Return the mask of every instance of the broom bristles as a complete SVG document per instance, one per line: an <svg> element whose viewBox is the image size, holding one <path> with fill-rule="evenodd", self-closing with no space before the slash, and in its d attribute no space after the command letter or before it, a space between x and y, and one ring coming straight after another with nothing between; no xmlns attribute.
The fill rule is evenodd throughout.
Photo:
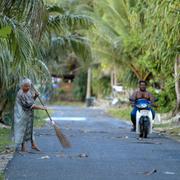
<svg viewBox="0 0 180 180"><path fill-rule="evenodd" d="M55 123L52 119L50 115L47 110L48 109L45 110L55 130L56 134L56 135L58 139L64 148L68 148L71 147L70 143L63 133L62 134L61 130ZM44 104L40 97L38 96L39 101L40 101L44 108ZM33 90L37 92L33 85L32 86L32 88L35 89Z"/></svg>
<svg viewBox="0 0 180 180"><path fill-rule="evenodd" d="M68 140L65 135L64 135L59 127L55 124L53 125L56 133L56 135L58 139L64 148L70 148L71 146L70 142Z"/></svg>

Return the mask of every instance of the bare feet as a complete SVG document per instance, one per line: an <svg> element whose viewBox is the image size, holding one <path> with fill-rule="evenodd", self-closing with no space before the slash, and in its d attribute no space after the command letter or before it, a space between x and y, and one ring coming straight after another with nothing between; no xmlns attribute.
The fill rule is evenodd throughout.
<svg viewBox="0 0 180 180"><path fill-rule="evenodd" d="M23 152L27 152L27 150L24 143L23 143L21 147L21 151Z"/></svg>
<svg viewBox="0 0 180 180"><path fill-rule="evenodd" d="M33 149L37 151L42 151L37 147L38 146L33 143L32 145L32 149Z"/></svg>

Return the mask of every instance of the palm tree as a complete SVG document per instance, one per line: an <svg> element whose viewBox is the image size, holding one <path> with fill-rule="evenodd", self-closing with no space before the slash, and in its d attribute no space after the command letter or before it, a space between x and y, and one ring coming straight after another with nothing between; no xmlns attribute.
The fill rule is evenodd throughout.
<svg viewBox="0 0 180 180"><path fill-rule="evenodd" d="M72 34L74 33L73 29L78 28L82 25L87 27L92 24L92 20L86 16L81 15L77 14L66 14L64 10L62 15L61 7L56 6L52 7L44 4L42 0L33 0L29 1L21 0L13 1L15 0L2 0L0 3L0 48L1 46L0 61L1 65L0 70L0 81L1 105L2 109L0 109L1 114L4 110L5 104L9 102L7 94L11 91L14 92L16 87L17 83L23 76L27 76L35 80L40 79L38 78L44 79L48 78L47 74L49 74L48 69L44 62L43 63L43 58L46 53L46 49L56 41L56 43L63 47L70 48L85 59L88 56L84 54L87 46L87 40L77 34Z"/></svg>
<svg viewBox="0 0 180 180"><path fill-rule="evenodd" d="M95 54L101 54L99 55L107 60L105 61L109 61L109 69L113 70L117 73L117 66L119 71L125 72L130 71L131 77L128 72L125 79L131 80L136 83L138 79L142 79L146 80L150 74L147 68L143 68L138 61L139 58L144 55L143 48L143 35L142 37L143 30L142 26L143 22L142 23L139 17L142 16L140 12L134 10L135 6L138 2L136 1L127 1L109 0L104 1L99 1L94 5L96 14L92 14L96 22L96 26L97 30L93 33L97 34L95 36L96 42L94 46Z"/></svg>
<svg viewBox="0 0 180 180"><path fill-rule="evenodd" d="M80 71L87 72L91 63L92 60L91 51L89 40L85 37L85 31L89 29L93 26L93 19L89 16L85 14L79 14L78 3L75 5L72 3L71 5L70 2L67 4L60 4L64 9L59 10L58 13L56 10L56 15L52 17L51 16L51 21L49 23L49 27L53 27L54 30L52 36L52 45L53 49L63 49L67 56L67 53L71 53L70 51L74 52L78 58L77 57L78 63L78 70ZM87 91L87 95L89 98L90 94L90 83L88 83ZM66 65L66 62L63 61L62 58L56 58L60 60L63 65ZM50 11L51 14L55 12L51 11ZM88 79L90 78L88 75ZM66 9L66 11L63 10ZM67 50L68 47L68 51Z"/></svg>
<svg viewBox="0 0 180 180"><path fill-rule="evenodd" d="M163 91L167 91L166 94L170 100L168 106L174 100L175 90L174 85L176 88L176 95L177 103L175 113L179 112L180 107L179 72L178 74L179 68L179 23L180 21L178 0L172 1L159 0L154 3L154 0L146 1L139 0L139 1L130 0L132 1L105 0L107 1L98 1L94 7L96 7L95 14L95 19L98 20L97 23L98 34L95 38L99 40L99 44L95 43L96 54L97 53L101 54L103 58L110 59L110 61L114 60L115 63L120 65L121 69L124 73L127 82L134 77L145 80L151 78L152 83L154 82L159 83ZM174 73L176 78L172 77ZM175 73L173 72L175 68Z"/></svg>

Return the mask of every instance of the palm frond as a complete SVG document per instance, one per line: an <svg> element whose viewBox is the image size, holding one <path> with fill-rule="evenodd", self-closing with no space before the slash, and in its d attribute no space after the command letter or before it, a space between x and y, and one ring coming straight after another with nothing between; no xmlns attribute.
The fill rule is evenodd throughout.
<svg viewBox="0 0 180 180"><path fill-rule="evenodd" d="M47 4L46 8L49 13L57 13L64 14L66 12L64 7L56 5L50 5L52 6L48 5Z"/></svg>
<svg viewBox="0 0 180 180"><path fill-rule="evenodd" d="M32 37L39 40L43 32L48 21L47 15L48 17L47 11L42 0L15 0L2 0L0 3L0 12L7 17L12 19L16 19L16 21L21 22L21 24L25 26L29 26L29 29L31 33Z"/></svg>
<svg viewBox="0 0 180 180"><path fill-rule="evenodd" d="M48 26L47 24L48 29L53 29L57 31L64 32L66 28L67 29L73 29L78 28L85 29L90 28L93 24L93 19L88 16L84 15L68 14L70 15L65 15L51 16L49 17Z"/></svg>
<svg viewBox="0 0 180 180"><path fill-rule="evenodd" d="M84 68L87 68L90 64L92 60L91 50L90 47L89 42L87 38L81 37L77 35L68 35L70 36L65 36L57 37L52 39L53 47L54 45L56 49L57 47L58 46L65 47L69 46L81 60L80 62Z"/></svg>
<svg viewBox="0 0 180 180"><path fill-rule="evenodd" d="M37 65L36 64L36 68L33 68L33 59L38 56L38 52L32 39L29 31L28 28L27 28L23 26L15 20L5 16L0 15L0 26L2 30L4 27L8 27L12 30L7 32L8 33L6 37L1 37L0 40L0 61L1 65L0 70L0 76L1 86L8 88L11 87L12 79L16 79L13 76L16 74L16 78L18 80L23 76L28 74L30 68L36 75L40 74L40 70L38 72L37 69L42 69L42 73L45 72L45 71L42 65L38 64L38 61L36 61Z"/></svg>

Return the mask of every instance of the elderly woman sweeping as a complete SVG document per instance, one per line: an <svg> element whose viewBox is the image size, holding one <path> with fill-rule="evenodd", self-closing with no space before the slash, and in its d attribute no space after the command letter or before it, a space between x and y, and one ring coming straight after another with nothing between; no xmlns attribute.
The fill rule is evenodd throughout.
<svg viewBox="0 0 180 180"><path fill-rule="evenodd" d="M23 79L21 83L21 88L18 92L16 97L16 101L14 109L14 136L16 147L20 147L18 146L21 145L21 151L26 151L25 143L28 141L31 141L32 150L33 149L40 151L36 144L35 143L33 133L33 110L35 109L46 110L46 107L34 105L35 101L39 94L36 91L34 95L33 95L31 91L31 80L27 79Z"/></svg>

